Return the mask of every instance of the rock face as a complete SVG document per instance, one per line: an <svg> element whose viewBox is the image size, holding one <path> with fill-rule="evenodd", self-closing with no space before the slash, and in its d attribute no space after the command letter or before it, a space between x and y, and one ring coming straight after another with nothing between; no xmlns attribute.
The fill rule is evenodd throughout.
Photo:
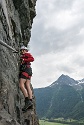
<svg viewBox="0 0 84 125"><path fill-rule="evenodd" d="M34 106L32 110L28 110L26 113L22 113L21 109L23 105L24 99L23 101L23 96L20 90L19 89L19 82L18 78L19 70L19 54L13 53L12 51L5 47L0 44L0 125L38 125L38 119L36 114L35 105L35 98L33 93L33 98ZM36 1L37 0L0 0L0 40L4 41L6 43L17 50L20 48L21 44L27 45L30 39L31 34L31 30L33 21L33 19L36 15L35 9Z"/></svg>

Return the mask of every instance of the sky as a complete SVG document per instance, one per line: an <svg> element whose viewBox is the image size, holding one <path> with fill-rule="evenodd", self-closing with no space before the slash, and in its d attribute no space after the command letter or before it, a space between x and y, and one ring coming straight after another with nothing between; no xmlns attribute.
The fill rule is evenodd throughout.
<svg viewBox="0 0 84 125"><path fill-rule="evenodd" d="M84 0L37 0L36 7L36 17L34 18L31 33L30 48L30 52L31 52L35 59L35 60L32 64L33 76L31 81L34 88L40 88L45 87L50 85L59 78L62 74L67 75L76 80L78 80L84 78Z"/></svg>

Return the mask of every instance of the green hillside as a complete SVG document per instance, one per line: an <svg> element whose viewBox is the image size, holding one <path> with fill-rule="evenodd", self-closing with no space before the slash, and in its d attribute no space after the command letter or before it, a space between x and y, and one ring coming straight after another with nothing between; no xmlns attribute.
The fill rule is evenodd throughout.
<svg viewBox="0 0 84 125"><path fill-rule="evenodd" d="M80 120L78 119L83 119L84 117L84 102L81 102L77 103L73 109L73 111L71 113L72 118L75 119Z"/></svg>
<svg viewBox="0 0 84 125"><path fill-rule="evenodd" d="M40 89L36 89L34 90L36 98L36 101L37 105L36 106L37 112L40 118L46 116L46 112L48 111L50 104L51 99L53 95L52 96L53 92L52 89L46 88L42 88Z"/></svg>
<svg viewBox="0 0 84 125"><path fill-rule="evenodd" d="M74 91L73 87L66 85L62 85L56 88L58 88L57 92L56 90L53 96L53 100L52 105L48 111L47 116L49 118L51 118L53 115L53 118L58 117L64 117L65 118L69 116L70 112L72 112L73 109L76 104L80 101L80 97L79 93L75 90Z"/></svg>
<svg viewBox="0 0 84 125"><path fill-rule="evenodd" d="M79 119L84 118L84 101L83 103L84 97L84 89L78 90L74 89L78 87L73 88L75 87L72 87L75 86L75 83L77 84L77 80L76 83L75 80L71 79L71 82L69 76L68 78L67 76L67 80L66 80L66 77L64 77L63 75L61 79L61 77L59 78L57 82L53 84L53 87L52 85L47 87L38 89L34 89L34 91L36 98L37 107L37 111L39 118L46 118L50 119L53 118L57 118L62 117L66 119L66 118L70 118ZM68 85L70 84L72 83L73 80L73 82L73 86L71 85ZM62 80L67 81L67 82L62 82ZM68 80L69 78L69 84L68 83ZM63 80L63 77L65 78Z"/></svg>

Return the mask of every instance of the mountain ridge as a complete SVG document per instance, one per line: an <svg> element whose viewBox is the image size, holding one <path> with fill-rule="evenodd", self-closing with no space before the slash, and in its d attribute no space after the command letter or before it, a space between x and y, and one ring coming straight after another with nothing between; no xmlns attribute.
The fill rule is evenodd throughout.
<svg viewBox="0 0 84 125"><path fill-rule="evenodd" d="M84 78L80 80L75 80L75 79L70 77L67 75L62 74L56 81L51 84L52 85L46 86L47 87L53 87L54 85L61 84L59 85L64 84L66 84L74 87L75 89L80 90L81 90L84 85L83 82L84 84ZM44 87L44 88L45 88L45 87Z"/></svg>

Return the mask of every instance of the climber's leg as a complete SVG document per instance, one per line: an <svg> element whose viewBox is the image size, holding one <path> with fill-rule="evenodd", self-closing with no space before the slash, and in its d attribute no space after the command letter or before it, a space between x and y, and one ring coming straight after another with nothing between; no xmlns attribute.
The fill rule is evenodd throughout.
<svg viewBox="0 0 84 125"><path fill-rule="evenodd" d="M32 91L30 87L30 80L28 78L25 83L25 86L27 91L27 95L29 95L29 99L27 96L25 99L25 105L22 109L23 112L27 111L28 108L32 108L33 105L32 100Z"/></svg>
<svg viewBox="0 0 84 125"><path fill-rule="evenodd" d="M28 78L26 82L25 85L26 83L26 88L28 92L29 98L31 101L32 99L32 91L30 85L31 80L29 79Z"/></svg>
<svg viewBox="0 0 84 125"><path fill-rule="evenodd" d="M25 85L26 79L20 78L19 86L24 96L24 97L28 97L28 93L25 87Z"/></svg>

